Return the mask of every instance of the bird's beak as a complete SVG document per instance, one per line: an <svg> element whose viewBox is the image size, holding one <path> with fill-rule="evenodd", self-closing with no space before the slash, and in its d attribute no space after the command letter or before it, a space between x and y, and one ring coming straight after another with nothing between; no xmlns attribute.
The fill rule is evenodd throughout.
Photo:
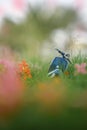
<svg viewBox="0 0 87 130"><path fill-rule="evenodd" d="M68 60L71 65L73 63L69 60L71 59L66 59Z"/></svg>

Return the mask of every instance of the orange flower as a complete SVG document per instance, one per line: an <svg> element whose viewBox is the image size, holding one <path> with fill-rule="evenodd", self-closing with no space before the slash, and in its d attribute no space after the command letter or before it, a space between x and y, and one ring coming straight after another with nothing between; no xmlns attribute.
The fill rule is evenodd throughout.
<svg viewBox="0 0 87 130"><path fill-rule="evenodd" d="M29 66L26 62L27 61L21 61L23 62L19 64L19 73L23 74L24 78L25 79L29 77L30 78L32 78L31 72Z"/></svg>

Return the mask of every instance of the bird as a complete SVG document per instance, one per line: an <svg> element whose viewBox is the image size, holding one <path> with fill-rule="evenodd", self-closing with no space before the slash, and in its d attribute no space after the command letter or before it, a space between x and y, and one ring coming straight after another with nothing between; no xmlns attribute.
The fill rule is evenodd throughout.
<svg viewBox="0 0 87 130"><path fill-rule="evenodd" d="M63 52L58 49L54 49L57 51L59 52L57 53L60 53L62 57L55 57L52 61L49 68L48 72L48 76L55 77L55 76L59 76L60 74L65 72L65 71L68 67L69 63L71 63L70 59L68 58L70 58L70 54L67 54Z"/></svg>

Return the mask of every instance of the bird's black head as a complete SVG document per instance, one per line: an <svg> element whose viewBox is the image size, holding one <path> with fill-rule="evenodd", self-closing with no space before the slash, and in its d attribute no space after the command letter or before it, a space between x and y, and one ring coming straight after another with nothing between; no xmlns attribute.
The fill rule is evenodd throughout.
<svg viewBox="0 0 87 130"><path fill-rule="evenodd" d="M71 63L70 58L70 54L65 54L64 58L70 63Z"/></svg>
<svg viewBox="0 0 87 130"><path fill-rule="evenodd" d="M68 58L70 58L70 54L67 54L63 52L58 49L55 50L58 51L62 56L64 58L69 62L71 63L70 59Z"/></svg>

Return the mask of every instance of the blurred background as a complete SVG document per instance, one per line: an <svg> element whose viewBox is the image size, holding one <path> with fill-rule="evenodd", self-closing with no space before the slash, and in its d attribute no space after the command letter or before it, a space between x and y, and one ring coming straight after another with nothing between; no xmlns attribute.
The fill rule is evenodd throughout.
<svg viewBox="0 0 87 130"><path fill-rule="evenodd" d="M87 0L0 0L0 56L5 55L6 57L8 53L15 52L23 57L31 57L29 58L36 57L41 57L41 59L47 59L57 54L58 53L53 50L56 48L58 48L64 51L69 52L72 56L77 55L80 53L85 55L87 52Z"/></svg>

